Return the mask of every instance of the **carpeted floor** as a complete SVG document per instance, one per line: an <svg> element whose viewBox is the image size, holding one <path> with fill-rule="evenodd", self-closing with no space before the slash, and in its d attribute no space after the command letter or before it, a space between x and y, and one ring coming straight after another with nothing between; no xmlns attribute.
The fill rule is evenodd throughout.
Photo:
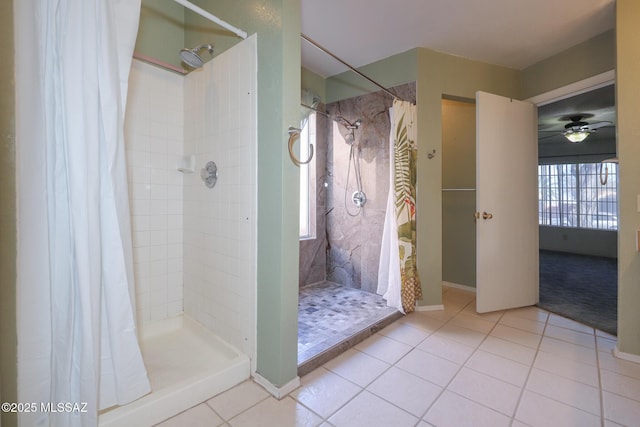
<svg viewBox="0 0 640 427"><path fill-rule="evenodd" d="M594 327L610 334L617 335L617 259L572 254L540 250L540 301L538 306L552 312Z"/></svg>

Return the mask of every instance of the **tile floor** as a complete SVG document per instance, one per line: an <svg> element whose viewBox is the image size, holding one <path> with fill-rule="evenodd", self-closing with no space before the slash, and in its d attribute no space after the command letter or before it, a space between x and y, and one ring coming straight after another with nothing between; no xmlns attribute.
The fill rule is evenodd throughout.
<svg viewBox="0 0 640 427"><path fill-rule="evenodd" d="M381 296L371 293L330 282L326 282L318 284L302 287L299 293L298 328L298 361L299 365L373 324L396 312L393 308L387 307L386 302Z"/></svg>
<svg viewBox="0 0 640 427"><path fill-rule="evenodd" d="M640 426L640 365L614 358L615 337L534 307L480 315L476 313L474 294L448 287L444 293L445 311L412 313L302 378L302 386L279 402L253 382L247 381L161 424L162 427L185 426L382 426L491 426L563 426Z"/></svg>

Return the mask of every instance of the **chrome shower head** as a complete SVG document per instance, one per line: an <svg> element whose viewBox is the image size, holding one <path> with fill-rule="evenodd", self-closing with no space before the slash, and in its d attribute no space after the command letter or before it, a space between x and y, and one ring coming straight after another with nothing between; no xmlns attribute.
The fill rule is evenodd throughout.
<svg viewBox="0 0 640 427"><path fill-rule="evenodd" d="M362 119L357 119L352 123L343 117L341 116L335 116L334 120L342 123L345 128L351 130L358 129L362 123Z"/></svg>
<svg viewBox="0 0 640 427"><path fill-rule="evenodd" d="M180 50L180 57L182 61L191 67L195 68L199 68L203 66L204 62L202 58L198 52L203 49L207 49L207 50L212 56L214 51L212 44L203 44L191 49L184 48Z"/></svg>

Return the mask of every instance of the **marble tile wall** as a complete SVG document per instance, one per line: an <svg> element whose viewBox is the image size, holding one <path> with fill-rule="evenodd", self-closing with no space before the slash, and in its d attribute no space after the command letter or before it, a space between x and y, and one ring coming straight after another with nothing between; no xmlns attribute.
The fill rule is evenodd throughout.
<svg viewBox="0 0 640 427"><path fill-rule="evenodd" d="M330 281L371 292L376 292L379 258L389 183L389 144L390 120L388 111L394 100L382 91L326 105L331 119L327 121L327 184L326 205L327 243L326 278ZM358 210L350 198L356 189L353 162L349 172L349 161L351 145L347 142L350 131L333 119L339 115L352 123L359 118L363 123L354 133L353 150L359 159L363 190L367 198L366 204L358 214L353 216ZM416 101L415 82L393 88L402 98ZM347 171L350 177L347 183Z"/></svg>

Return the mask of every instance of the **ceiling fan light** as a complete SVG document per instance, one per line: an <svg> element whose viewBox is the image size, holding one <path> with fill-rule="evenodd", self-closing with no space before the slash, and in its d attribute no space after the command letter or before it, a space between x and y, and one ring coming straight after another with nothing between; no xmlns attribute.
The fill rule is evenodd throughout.
<svg viewBox="0 0 640 427"><path fill-rule="evenodd" d="M588 130L580 130L574 131L570 129L566 131L563 134L570 142L575 143L579 143L583 141L590 135L591 131L587 129Z"/></svg>

